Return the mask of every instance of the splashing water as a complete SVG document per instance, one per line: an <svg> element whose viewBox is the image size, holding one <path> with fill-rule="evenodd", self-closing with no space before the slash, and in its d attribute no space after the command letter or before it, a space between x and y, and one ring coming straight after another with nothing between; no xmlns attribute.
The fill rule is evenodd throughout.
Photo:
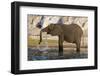
<svg viewBox="0 0 100 76"><path fill-rule="evenodd" d="M47 33L45 31L43 34L43 38L42 36L43 39L41 43L37 45L37 49L39 49L41 51L47 51L49 49L48 46L47 37Z"/></svg>

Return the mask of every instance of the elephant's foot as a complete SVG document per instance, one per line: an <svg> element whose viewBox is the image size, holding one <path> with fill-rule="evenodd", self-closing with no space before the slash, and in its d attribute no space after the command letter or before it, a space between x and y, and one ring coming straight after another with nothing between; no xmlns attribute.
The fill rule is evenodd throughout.
<svg viewBox="0 0 100 76"><path fill-rule="evenodd" d="M63 46L59 46L59 50L58 54L59 56L63 56Z"/></svg>
<svg viewBox="0 0 100 76"><path fill-rule="evenodd" d="M80 54L80 49L77 49L76 52Z"/></svg>
<svg viewBox="0 0 100 76"><path fill-rule="evenodd" d="M76 46L76 52L79 53L80 53L80 43L78 43L76 44L77 48Z"/></svg>

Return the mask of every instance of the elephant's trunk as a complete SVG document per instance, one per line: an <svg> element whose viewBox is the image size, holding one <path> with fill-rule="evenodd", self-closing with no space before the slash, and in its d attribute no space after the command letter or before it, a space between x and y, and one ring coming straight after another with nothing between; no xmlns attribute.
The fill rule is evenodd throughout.
<svg viewBox="0 0 100 76"><path fill-rule="evenodd" d="M39 45L42 41L42 29L40 32L40 38Z"/></svg>
<svg viewBox="0 0 100 76"><path fill-rule="evenodd" d="M48 27L45 28L40 31L40 38L39 45L42 41L42 32L48 32Z"/></svg>

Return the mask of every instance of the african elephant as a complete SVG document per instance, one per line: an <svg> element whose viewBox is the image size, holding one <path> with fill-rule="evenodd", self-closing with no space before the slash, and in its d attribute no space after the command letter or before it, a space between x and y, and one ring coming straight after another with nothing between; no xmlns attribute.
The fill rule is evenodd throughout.
<svg viewBox="0 0 100 76"><path fill-rule="evenodd" d="M66 41L70 43L75 43L76 45L76 50L79 54L80 52L80 45L81 39L83 32L79 25L75 24L68 24L70 25L62 24L49 24L47 27L43 28L40 32L40 40L39 45L41 43L42 39L42 32L47 32L47 34L51 34L53 36L58 36L59 40L58 42L59 46L59 56L62 56L63 54L63 42Z"/></svg>

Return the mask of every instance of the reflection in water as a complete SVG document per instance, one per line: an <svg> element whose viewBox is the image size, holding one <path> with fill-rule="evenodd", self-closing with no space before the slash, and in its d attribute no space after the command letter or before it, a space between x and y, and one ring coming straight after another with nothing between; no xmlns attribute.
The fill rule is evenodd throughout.
<svg viewBox="0 0 100 76"><path fill-rule="evenodd" d="M62 56L58 56L58 49L56 48L51 48L44 51L41 51L37 49L32 48L28 48L28 59L29 61L34 60L32 61L37 60L51 60L64 59L81 59L88 58L88 56L87 52L85 48L81 48L81 50L80 54L75 51L76 50L70 49L69 50L67 49L68 50L64 49L64 55Z"/></svg>

